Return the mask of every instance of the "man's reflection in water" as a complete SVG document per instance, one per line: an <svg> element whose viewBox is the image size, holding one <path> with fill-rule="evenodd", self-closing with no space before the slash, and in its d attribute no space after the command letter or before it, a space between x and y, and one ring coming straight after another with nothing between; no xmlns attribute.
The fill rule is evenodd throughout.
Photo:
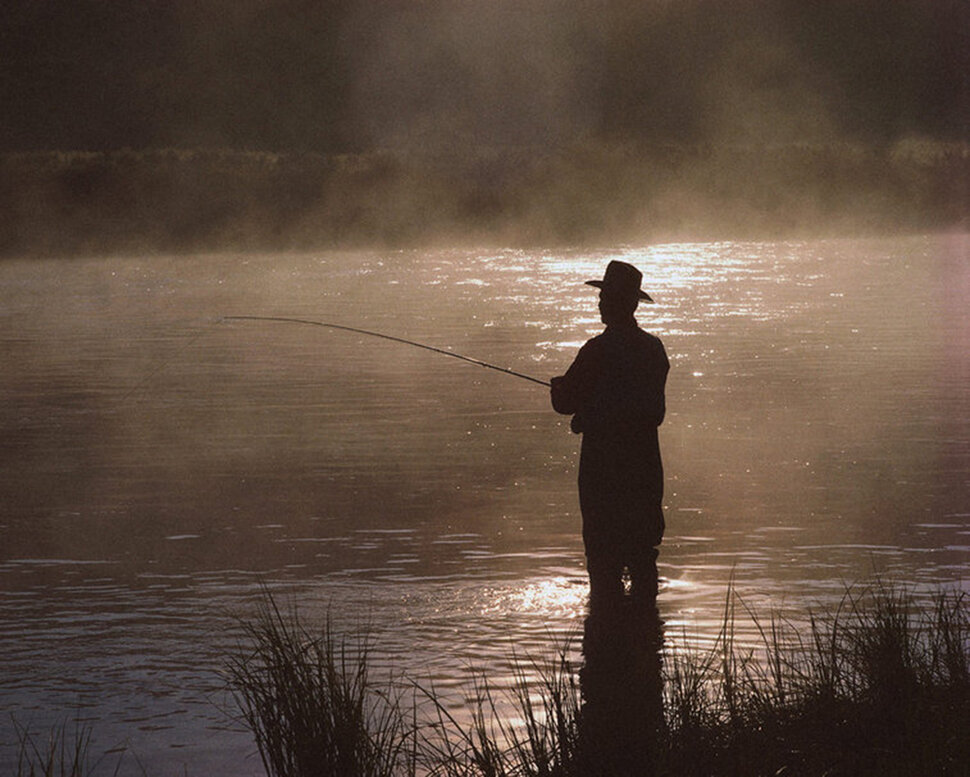
<svg viewBox="0 0 970 777"><path fill-rule="evenodd" d="M580 673L583 702L580 718L580 756L584 773L593 777L648 777L656 773L656 752L664 726L663 691L661 675L663 628L654 597L625 596L591 598L583 639L584 665Z"/></svg>

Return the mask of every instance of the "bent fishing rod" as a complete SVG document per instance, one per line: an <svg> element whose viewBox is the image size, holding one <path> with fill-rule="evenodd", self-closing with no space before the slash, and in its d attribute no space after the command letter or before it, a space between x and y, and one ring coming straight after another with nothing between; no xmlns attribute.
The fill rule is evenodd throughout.
<svg viewBox="0 0 970 777"><path fill-rule="evenodd" d="M454 358L485 368L490 369L548 387L550 382L506 368L441 348L410 340L369 330L331 323L297 318L269 316L233 315L223 317L220 321L238 320L283 322L315 326L354 333L383 339L398 343L423 349Z"/></svg>

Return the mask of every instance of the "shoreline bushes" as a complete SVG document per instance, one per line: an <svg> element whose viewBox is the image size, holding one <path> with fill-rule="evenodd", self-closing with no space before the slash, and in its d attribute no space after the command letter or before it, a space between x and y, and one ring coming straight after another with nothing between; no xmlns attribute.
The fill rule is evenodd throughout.
<svg viewBox="0 0 970 777"><path fill-rule="evenodd" d="M0 256L68 256L125 253L180 253L228 250L255 251L442 245L537 245L670 240L732 239L900 233L966 229L970 222L970 146L913 140L885 146L841 144L711 145L578 144L555 150L512 147L437 154L382 151L350 155L282 154L211 149L156 149L103 152L27 152L0 154Z"/></svg>

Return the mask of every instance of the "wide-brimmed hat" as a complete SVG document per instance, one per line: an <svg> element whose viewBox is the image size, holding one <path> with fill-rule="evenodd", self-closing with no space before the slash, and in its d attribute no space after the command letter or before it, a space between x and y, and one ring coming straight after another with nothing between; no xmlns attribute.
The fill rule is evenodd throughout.
<svg viewBox="0 0 970 777"><path fill-rule="evenodd" d="M652 298L640 288L643 274L632 265L618 260L611 260L607 266L603 280L588 280L585 284L599 288L606 292L620 296L636 296L640 301L653 302Z"/></svg>

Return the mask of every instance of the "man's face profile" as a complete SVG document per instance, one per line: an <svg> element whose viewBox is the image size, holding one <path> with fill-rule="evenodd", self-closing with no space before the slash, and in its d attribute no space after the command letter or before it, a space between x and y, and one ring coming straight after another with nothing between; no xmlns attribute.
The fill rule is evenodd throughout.
<svg viewBox="0 0 970 777"><path fill-rule="evenodd" d="M601 290L599 296L599 309L602 322L608 326L628 320L635 311L638 305L638 298L619 294L605 290Z"/></svg>

